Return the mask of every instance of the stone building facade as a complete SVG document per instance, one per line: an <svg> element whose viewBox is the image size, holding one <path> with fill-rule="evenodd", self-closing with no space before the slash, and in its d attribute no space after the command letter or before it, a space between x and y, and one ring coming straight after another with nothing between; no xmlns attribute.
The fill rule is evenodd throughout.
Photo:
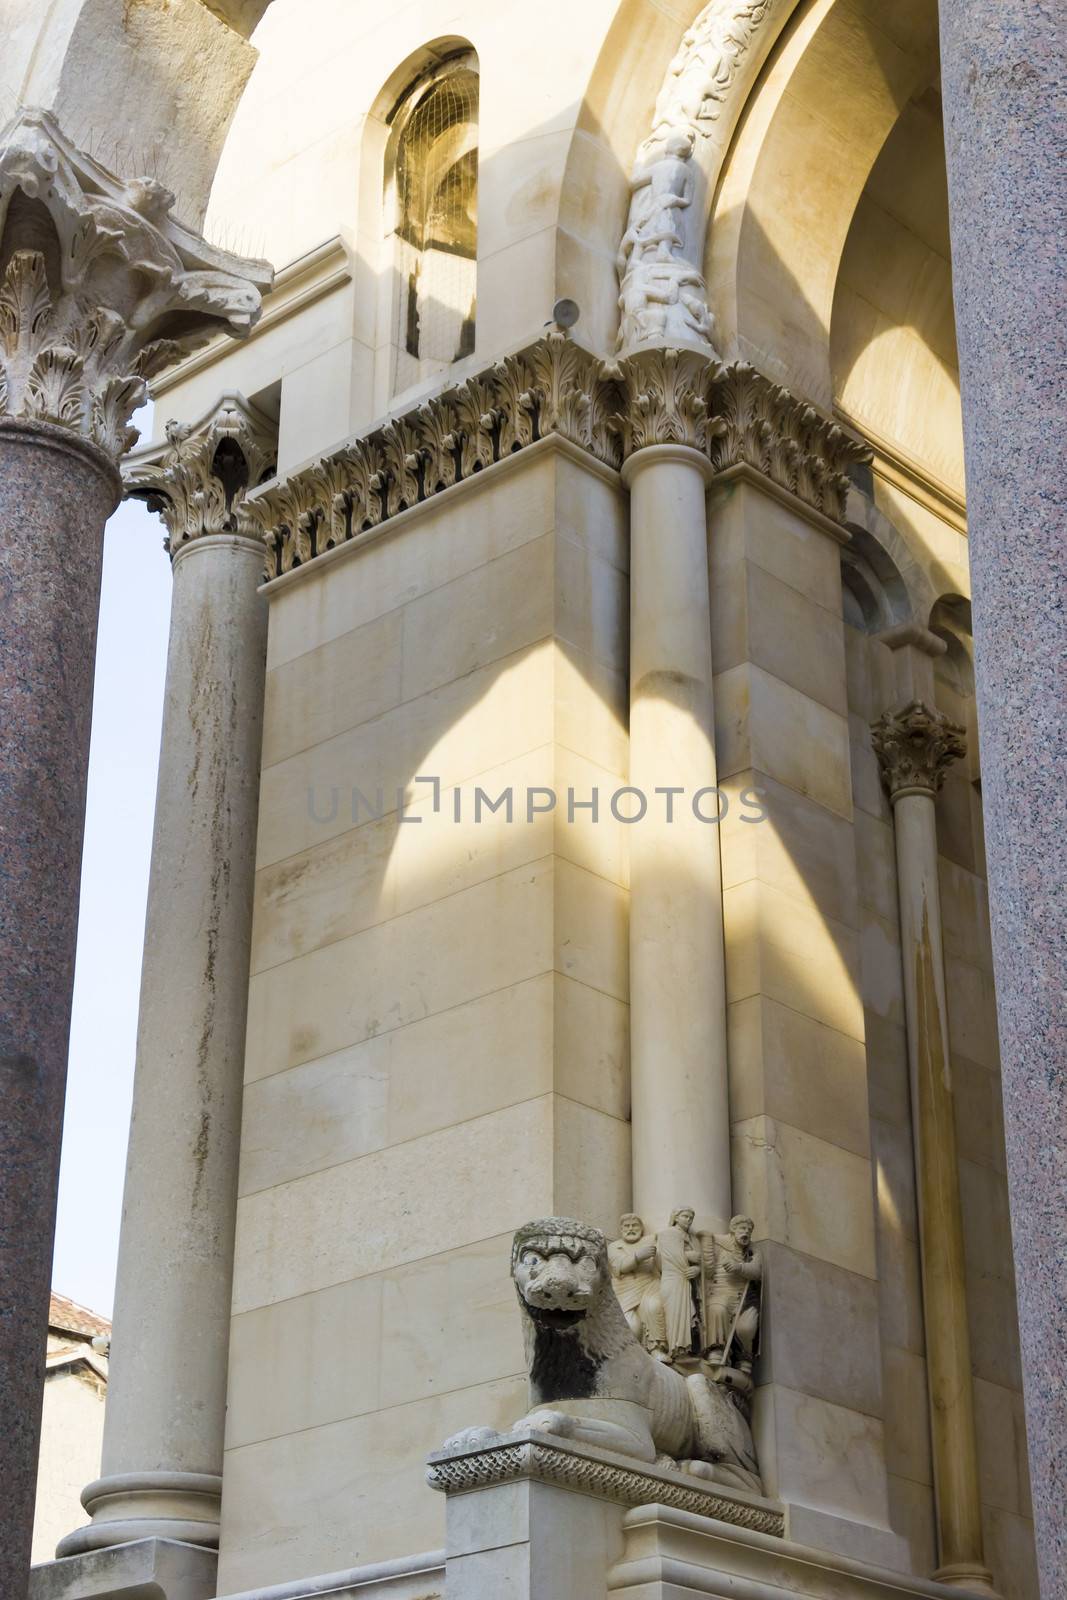
<svg viewBox="0 0 1067 1600"><path fill-rule="evenodd" d="M111 1323L63 1296L53 1293L50 1300L45 1382L35 1504L32 1557L35 1563L51 1561L57 1542L79 1521L81 1488L99 1475L107 1378L107 1347Z"/></svg>
<svg viewBox="0 0 1067 1600"><path fill-rule="evenodd" d="M1057 31L1041 6L936 0L602 0L374 6L362 0L100 3L16 8L9 76L17 110L0 143L0 425L5 527L41 529L32 562L15 532L4 542L5 680L28 707L6 775L17 824L4 845L18 890L3 937L20 953L11 1035L45 1088L19 1098L1 1168L50 1193L49 1103L61 1087L81 805L44 817L22 801L31 767L83 775L89 687L67 664L91 659L101 525L120 492L142 497L164 520L175 588L102 1474L82 1491L87 1518L30 1577L33 1600L158 1596L592 1597L982 1595L1057 1600L1063 1575L1062 918L1014 773L1023 748L1041 795L1063 774L1062 619L1051 440L1019 394L1018 361L1047 386L1063 340L1052 255L1055 184L1039 194ZM12 1471L33 1448L34 1370L11 1362ZM30 1327L41 1263L16 1228L8 1249ZM126 419L149 385L165 429L134 449ZM25 1555L15 1540L8 1570L22 1600ZM256 240L256 261L206 242ZM994 137L1009 115L1027 156ZM1026 56L1015 101L995 96Z"/></svg>

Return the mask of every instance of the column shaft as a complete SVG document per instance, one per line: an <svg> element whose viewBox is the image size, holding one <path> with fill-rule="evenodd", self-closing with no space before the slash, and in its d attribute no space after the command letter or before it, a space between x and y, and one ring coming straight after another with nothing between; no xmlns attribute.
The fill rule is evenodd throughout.
<svg viewBox="0 0 1067 1600"><path fill-rule="evenodd" d="M662 445L639 450L626 463L625 478L631 490L631 624L630 783L647 797L648 812L631 830L631 1058L634 1206L654 1226L664 1226L676 1206L691 1205L700 1220L727 1221L731 1210L721 867L717 826L696 819L693 797L716 786L705 495L709 469L705 456L686 446ZM705 817L717 816L717 795L711 791L698 801ZM670 787L685 791L673 797L673 821L667 822L667 797L654 791Z"/></svg>
<svg viewBox="0 0 1067 1600"><path fill-rule="evenodd" d="M1067 1049L1067 901L1061 880L1067 825L1063 796L1067 778L1067 544L1063 536L1066 465L1061 415L1067 348L1062 241L1067 223L1064 132L1064 67L1067 20L1056 0L940 0L941 44L954 287L963 410L978 706L982 737L983 790L1009 1178L1035 1528L1043 1596L1060 1599L1067 1569Z"/></svg>
<svg viewBox="0 0 1067 1600"><path fill-rule="evenodd" d="M913 791L896 796L894 807L901 942L911 1089L912 1120L919 1213L925 1335L939 1554L939 1579L982 1590L990 1577L984 1566L965 1278L964 1252L946 1007L934 800L933 793Z"/></svg>
<svg viewBox="0 0 1067 1600"><path fill-rule="evenodd" d="M103 527L119 496L118 474L100 452L57 429L0 420L0 690L3 700L3 734L0 749L0 1096L0 1445L4 1460L5 1508L0 1543L0 1593L18 1598L24 1591L30 1553L77 922Z"/></svg>
<svg viewBox="0 0 1067 1600"><path fill-rule="evenodd" d="M154 1535L217 1545L262 718L266 607L257 590L263 567L262 545L241 536L196 538L176 551L169 653L145 944L132 1120L124 1196L102 1478L82 1493L94 1522L61 1542L61 1555Z"/></svg>

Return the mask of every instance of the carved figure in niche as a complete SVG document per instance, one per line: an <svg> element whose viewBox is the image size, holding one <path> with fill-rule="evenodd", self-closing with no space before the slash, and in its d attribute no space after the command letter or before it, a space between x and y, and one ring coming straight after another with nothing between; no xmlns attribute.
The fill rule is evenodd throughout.
<svg viewBox="0 0 1067 1600"><path fill-rule="evenodd" d="M733 1366L746 1376L751 1374L760 1318L762 1278L762 1257L752 1245L753 1220L745 1215L731 1218L728 1234L704 1236L702 1296L702 1352L711 1365L723 1368Z"/></svg>
<svg viewBox="0 0 1067 1600"><path fill-rule="evenodd" d="M663 1307L659 1289L659 1275L655 1235L646 1232L641 1217L629 1212L620 1219L620 1238L608 1245L608 1256L614 1290L633 1334L651 1352L666 1360L667 1356Z"/></svg>
<svg viewBox="0 0 1067 1600"><path fill-rule="evenodd" d="M684 1207L672 1212L669 1226L657 1235L657 1248L660 1265L660 1292L664 1313L667 1349L672 1360L691 1355L694 1349L694 1331L698 1318L698 1281L701 1276L703 1253L700 1240L692 1231L695 1215L692 1208Z"/></svg>
<svg viewBox="0 0 1067 1600"><path fill-rule="evenodd" d="M621 284L619 303L622 314L620 345L647 342L709 340L714 323L707 309L705 283L694 262L701 243L696 235L703 225L703 206L698 204L698 174L693 158L694 134L688 129L671 130L650 159L638 163L631 178L632 196L629 221L616 262Z"/></svg>
<svg viewBox="0 0 1067 1600"><path fill-rule="evenodd" d="M535 1429L648 1463L677 1468L724 1485L763 1493L750 1430L743 1413L728 1390L699 1371L687 1376L652 1356L635 1337L613 1289L606 1241L601 1231L568 1217L532 1221L516 1231L512 1251L512 1274L518 1296L529 1377L530 1412L514 1425L515 1430ZM471 1428L448 1440L446 1450L471 1450L499 1442L502 1436L489 1428Z"/></svg>

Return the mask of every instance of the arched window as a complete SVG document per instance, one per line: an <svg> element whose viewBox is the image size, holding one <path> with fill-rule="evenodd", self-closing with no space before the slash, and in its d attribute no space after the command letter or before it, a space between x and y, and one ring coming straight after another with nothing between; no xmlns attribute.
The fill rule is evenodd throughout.
<svg viewBox="0 0 1067 1600"><path fill-rule="evenodd" d="M476 292L478 152L478 80L476 58L469 52L437 65L414 85L397 110L393 124L391 174L393 188L396 297L394 312L395 373L392 387L395 394L430 376L474 350Z"/></svg>

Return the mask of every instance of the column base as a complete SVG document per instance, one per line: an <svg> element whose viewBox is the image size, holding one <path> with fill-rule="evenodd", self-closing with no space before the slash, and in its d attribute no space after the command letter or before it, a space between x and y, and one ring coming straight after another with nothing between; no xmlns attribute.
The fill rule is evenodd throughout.
<svg viewBox="0 0 1067 1600"><path fill-rule="evenodd" d="M222 1480L219 1475L176 1472L146 1472L115 1475L91 1482L81 1493L81 1502L93 1521L63 1538L57 1547L57 1558L67 1558L116 1546L149 1541L164 1541L218 1551Z"/></svg>
<svg viewBox="0 0 1067 1600"><path fill-rule="evenodd" d="M992 1571L980 1563L963 1562L949 1564L938 1568L933 1575L933 1580L954 1588L963 1589L969 1592L992 1597L999 1600L999 1594L995 1587Z"/></svg>
<svg viewBox="0 0 1067 1600"><path fill-rule="evenodd" d="M169 1539L145 1538L133 1542L66 1557L31 1568L27 1600L146 1600L210 1600L216 1593L217 1551Z"/></svg>

